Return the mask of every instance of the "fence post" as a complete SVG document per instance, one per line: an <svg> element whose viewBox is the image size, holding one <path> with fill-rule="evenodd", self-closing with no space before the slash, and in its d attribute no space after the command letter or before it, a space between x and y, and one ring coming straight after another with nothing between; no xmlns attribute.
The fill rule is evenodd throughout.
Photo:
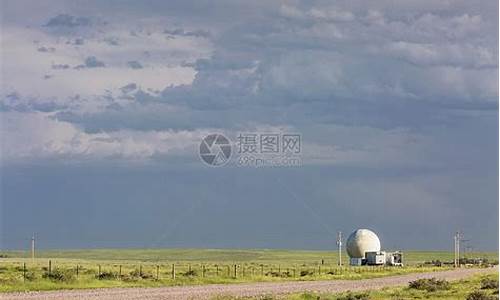
<svg viewBox="0 0 500 300"><path fill-rule="evenodd" d="M98 265L98 276L102 275L101 274L101 265Z"/></svg>
<svg viewBox="0 0 500 300"><path fill-rule="evenodd" d="M176 278L175 269L175 265L173 262L172 267L172 275L171 273L172 279L174 279Z"/></svg>
<svg viewBox="0 0 500 300"><path fill-rule="evenodd" d="M264 265L261 265L261 276L265 275L264 274Z"/></svg>
<svg viewBox="0 0 500 300"><path fill-rule="evenodd" d="M76 268L76 276L78 279L79 275L79 266L77 263Z"/></svg>
<svg viewBox="0 0 500 300"><path fill-rule="evenodd" d="M220 276L219 275L219 265L216 265L216 277Z"/></svg>
<svg viewBox="0 0 500 300"><path fill-rule="evenodd" d="M157 267L156 270L157 268L156 272L157 270L156 275L156 279L159 280L159 265L155 266Z"/></svg>
<svg viewBox="0 0 500 300"><path fill-rule="evenodd" d="M119 265L119 277L121 281L122 273L122 267L123 266Z"/></svg>
<svg viewBox="0 0 500 300"><path fill-rule="evenodd" d="M202 265L202 276L204 279L205 275L205 265Z"/></svg>
<svg viewBox="0 0 500 300"><path fill-rule="evenodd" d="M140 277L142 277L142 265L140 265L139 272Z"/></svg>
<svg viewBox="0 0 500 300"><path fill-rule="evenodd" d="M230 267L228 264L227 269L227 276L230 277Z"/></svg>
<svg viewBox="0 0 500 300"><path fill-rule="evenodd" d="M48 265L48 272L50 276L51 273L52 265L51 260L49 260Z"/></svg>
<svg viewBox="0 0 500 300"><path fill-rule="evenodd" d="M26 279L26 264L24 261L23 266L23 281L27 280Z"/></svg>
<svg viewBox="0 0 500 300"><path fill-rule="evenodd" d="M281 269L279 264L278 267L278 274L281 274Z"/></svg>
<svg viewBox="0 0 500 300"><path fill-rule="evenodd" d="M237 278L237 266L235 263L234 268L234 278Z"/></svg>
<svg viewBox="0 0 500 300"><path fill-rule="evenodd" d="M321 275L321 266L318 266L318 275Z"/></svg>

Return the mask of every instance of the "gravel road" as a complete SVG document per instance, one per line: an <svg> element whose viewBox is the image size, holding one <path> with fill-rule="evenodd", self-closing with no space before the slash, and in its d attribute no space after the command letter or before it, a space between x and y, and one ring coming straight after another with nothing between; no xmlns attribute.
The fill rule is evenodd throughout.
<svg viewBox="0 0 500 300"><path fill-rule="evenodd" d="M415 279L436 277L441 279L454 280L462 279L477 273L485 273L497 271L498 267L488 269L463 269L425 273L420 273L372 279L356 280L307 281L291 282L278 282L231 284L217 284L197 286L187 286L152 288L119 288L76 290L69 290L38 292L12 293L0 294L0 299L74 299L122 299L126 300L137 299L145 300L152 299L173 299L177 300L188 299L210 299L217 295L247 296L272 295L307 291L330 292L340 292L350 290L355 291L379 289L385 287L404 285Z"/></svg>

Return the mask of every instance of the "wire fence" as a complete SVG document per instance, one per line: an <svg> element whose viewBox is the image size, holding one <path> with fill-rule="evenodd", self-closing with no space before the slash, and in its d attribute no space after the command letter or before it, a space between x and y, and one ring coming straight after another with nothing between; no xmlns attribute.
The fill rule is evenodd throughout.
<svg viewBox="0 0 500 300"><path fill-rule="evenodd" d="M39 261L32 263L24 261L9 261L0 263L0 273L8 271L22 276L23 280L30 280L34 277L39 277L64 281L65 278L77 279L92 277L99 280L113 279L118 280L132 280L136 279L163 280L167 279L174 280L190 278L222 278L231 279L260 277L285 278L299 278L330 275L338 275L387 272L395 267L385 266L358 266L354 267L322 264L295 264L291 265L255 263L193 263L189 262L153 263L131 263L69 262L65 261L60 263L55 260L48 260L44 263Z"/></svg>

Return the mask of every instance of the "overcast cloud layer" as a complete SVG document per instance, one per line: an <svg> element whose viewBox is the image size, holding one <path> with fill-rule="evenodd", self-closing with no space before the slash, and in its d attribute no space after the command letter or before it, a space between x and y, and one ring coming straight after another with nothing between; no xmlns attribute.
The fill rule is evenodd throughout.
<svg viewBox="0 0 500 300"><path fill-rule="evenodd" d="M176 246L181 247L261 247L332 248L335 231L369 227L380 233L384 247L405 248L448 249L453 232L460 228L478 249L497 249L498 239L498 1L355 1L343 1L90 1L2 1L1 92L2 236L0 247L22 248L33 231L37 231L46 247ZM303 167L289 169L207 168L199 161L197 150L201 138L216 131L234 138L238 132L266 132L300 132L303 137Z"/></svg>

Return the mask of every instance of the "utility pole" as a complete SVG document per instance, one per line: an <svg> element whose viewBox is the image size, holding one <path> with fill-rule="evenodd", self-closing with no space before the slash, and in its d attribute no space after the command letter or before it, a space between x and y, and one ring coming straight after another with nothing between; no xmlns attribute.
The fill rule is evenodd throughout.
<svg viewBox="0 0 500 300"><path fill-rule="evenodd" d="M342 266L342 233L340 230L337 235L337 243L336 241L338 248L338 254L339 258L338 265L341 266Z"/></svg>
<svg viewBox="0 0 500 300"><path fill-rule="evenodd" d="M455 246L454 253L455 257L454 258L454 266L456 267L460 267L460 243L461 235L459 231L458 230L455 234L454 239L454 248Z"/></svg>
<svg viewBox="0 0 500 300"><path fill-rule="evenodd" d="M31 240L31 257L33 263L35 259L35 234L33 233Z"/></svg>

